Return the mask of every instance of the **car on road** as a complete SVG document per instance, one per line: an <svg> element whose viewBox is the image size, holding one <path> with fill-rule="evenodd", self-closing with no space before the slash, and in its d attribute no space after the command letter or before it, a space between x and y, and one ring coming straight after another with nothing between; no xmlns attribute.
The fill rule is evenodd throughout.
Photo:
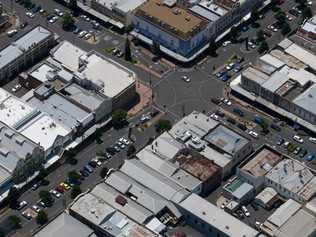
<svg viewBox="0 0 316 237"><path fill-rule="evenodd" d="M304 142L303 138L299 137L301 136L295 135L293 136L293 140L294 140L299 143L304 143Z"/></svg>
<svg viewBox="0 0 316 237"><path fill-rule="evenodd" d="M309 161L310 162L314 160L315 159L315 155L314 154L310 154L306 157L306 161Z"/></svg>
<svg viewBox="0 0 316 237"><path fill-rule="evenodd" d="M250 217L250 214L248 210L245 206L242 206L241 209L244 214L246 217Z"/></svg>
<svg viewBox="0 0 316 237"><path fill-rule="evenodd" d="M186 82L190 82L192 80L186 75L185 75L181 77L182 80Z"/></svg>
<svg viewBox="0 0 316 237"><path fill-rule="evenodd" d="M314 137L309 137L309 141L316 144L316 138Z"/></svg>
<svg viewBox="0 0 316 237"><path fill-rule="evenodd" d="M256 134L256 132L251 130L251 131L248 132L249 135L255 138L258 138L259 136L257 132Z"/></svg>
<svg viewBox="0 0 316 237"><path fill-rule="evenodd" d="M33 205L31 208L37 213L39 213L41 210L42 209L38 206L37 205Z"/></svg>
<svg viewBox="0 0 316 237"><path fill-rule="evenodd" d="M22 209L26 206L27 206L28 203L26 201L23 201L19 202L17 206L17 210L21 210Z"/></svg>

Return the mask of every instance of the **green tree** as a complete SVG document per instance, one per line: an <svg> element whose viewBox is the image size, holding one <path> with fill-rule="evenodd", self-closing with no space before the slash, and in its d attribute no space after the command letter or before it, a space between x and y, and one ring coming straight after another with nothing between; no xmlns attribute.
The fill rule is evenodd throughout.
<svg viewBox="0 0 316 237"><path fill-rule="evenodd" d="M283 23L286 21L286 14L282 11L278 11L274 16L277 21L282 24Z"/></svg>
<svg viewBox="0 0 316 237"><path fill-rule="evenodd" d="M75 185L72 187L71 194L71 198L74 199L79 195L83 192L82 191L79 185Z"/></svg>
<svg viewBox="0 0 316 237"><path fill-rule="evenodd" d="M119 109L115 110L112 114L112 123L114 127L121 127L125 125L126 125L127 121L127 113L126 111L121 109Z"/></svg>
<svg viewBox="0 0 316 237"><path fill-rule="evenodd" d="M38 178L38 179L42 180L46 178L45 177L48 175L48 171L42 166L39 171Z"/></svg>
<svg viewBox="0 0 316 237"><path fill-rule="evenodd" d="M77 10L78 8L77 4L77 0L70 0L68 6L70 9Z"/></svg>
<svg viewBox="0 0 316 237"><path fill-rule="evenodd" d="M63 17L62 20L62 25L63 29L68 30L74 27L75 22L73 17L72 17L70 13L66 12Z"/></svg>
<svg viewBox="0 0 316 237"><path fill-rule="evenodd" d="M46 190L43 190L39 192L39 196L41 200L42 201L43 201L46 206L51 206L53 203L53 198L50 192Z"/></svg>
<svg viewBox="0 0 316 237"><path fill-rule="evenodd" d="M108 172L108 168L104 167L103 167L100 172L100 176L101 178L105 178Z"/></svg>
<svg viewBox="0 0 316 237"><path fill-rule="evenodd" d="M286 35L291 32L291 28L289 24L286 22L282 25L281 32L283 35Z"/></svg>
<svg viewBox="0 0 316 237"><path fill-rule="evenodd" d="M76 184L80 183L81 175L77 172L74 170L73 170L69 172L68 175L69 182L72 183Z"/></svg>
<svg viewBox="0 0 316 237"><path fill-rule="evenodd" d="M66 163L73 165L76 165L78 161L77 160L76 158L75 160L76 153L74 149L72 148L68 149L70 150L65 150L63 155L66 157Z"/></svg>
<svg viewBox="0 0 316 237"><path fill-rule="evenodd" d="M10 188L7 198L8 202L10 207L12 208L17 206L18 200L21 195L20 190L13 186L13 187Z"/></svg>
<svg viewBox="0 0 316 237"><path fill-rule="evenodd" d="M128 36L126 39L125 46L125 50L124 54L125 60L131 62L132 60L131 48L129 38L128 40Z"/></svg>
<svg viewBox="0 0 316 237"><path fill-rule="evenodd" d="M172 125L170 121L165 119L160 119L155 126L156 127L156 131L159 133L161 133L165 131L167 131L171 129Z"/></svg>
<svg viewBox="0 0 316 237"><path fill-rule="evenodd" d="M133 155L136 151L136 149L134 145L132 144L130 145L129 146L127 150L127 156L129 156Z"/></svg>
<svg viewBox="0 0 316 237"><path fill-rule="evenodd" d="M303 9L302 14L302 18L304 19L308 19L312 17L313 15L312 11L310 7L307 7Z"/></svg>
<svg viewBox="0 0 316 237"><path fill-rule="evenodd" d="M251 13L251 17L252 21L257 21L259 18L260 13L259 13L257 9L254 9Z"/></svg>
<svg viewBox="0 0 316 237"><path fill-rule="evenodd" d="M0 232L0 237L5 237L6 236L4 231L1 229Z"/></svg>
<svg viewBox="0 0 316 237"><path fill-rule="evenodd" d="M159 56L161 52L160 51L160 44L158 42L154 41L151 47L151 50L154 54Z"/></svg>
<svg viewBox="0 0 316 237"><path fill-rule="evenodd" d="M256 37L257 35L257 40L260 42L265 40L265 38L263 30L259 30L258 32L257 30Z"/></svg>
<svg viewBox="0 0 316 237"><path fill-rule="evenodd" d="M9 215L9 220L11 224L13 229L17 229L21 227L21 221L19 217L15 215L11 215L10 217Z"/></svg>
<svg viewBox="0 0 316 237"><path fill-rule="evenodd" d="M262 41L259 46L258 51L260 53L261 53L265 52L269 50L269 47L266 41Z"/></svg>
<svg viewBox="0 0 316 237"><path fill-rule="evenodd" d="M45 224L48 220L48 218L46 212L42 210L40 210L37 215L36 218L36 222L40 225L41 225Z"/></svg>

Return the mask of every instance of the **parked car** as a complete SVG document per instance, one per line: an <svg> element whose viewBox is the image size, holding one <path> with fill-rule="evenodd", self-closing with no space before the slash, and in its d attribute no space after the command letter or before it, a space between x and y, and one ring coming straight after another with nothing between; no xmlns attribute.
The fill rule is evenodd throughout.
<svg viewBox="0 0 316 237"><path fill-rule="evenodd" d="M34 184L33 185L31 189L34 191L38 189L41 185L41 181L38 182Z"/></svg>
<svg viewBox="0 0 316 237"><path fill-rule="evenodd" d="M248 132L249 135L255 138L258 138L259 134L258 136L258 132L257 134L256 132L251 130L251 131Z"/></svg>
<svg viewBox="0 0 316 237"><path fill-rule="evenodd" d="M88 177L89 176L89 172L85 171L87 170L82 169L78 172L84 177Z"/></svg>
<svg viewBox="0 0 316 237"><path fill-rule="evenodd" d="M278 125L271 123L270 127L275 130L279 132L281 131L281 129Z"/></svg>
<svg viewBox="0 0 316 237"><path fill-rule="evenodd" d="M33 205L32 208L36 213L38 213L42 210L41 209L39 206L35 205Z"/></svg>
<svg viewBox="0 0 316 237"><path fill-rule="evenodd" d="M10 30L7 32L7 36L10 37L15 36L13 35L17 34L18 30L17 32L17 29L12 29L14 30Z"/></svg>
<svg viewBox="0 0 316 237"><path fill-rule="evenodd" d="M235 108L234 107L233 112L241 117L245 116L244 115L244 112L240 109L239 108Z"/></svg>
<svg viewBox="0 0 316 237"><path fill-rule="evenodd" d="M26 206L27 206L27 202L26 201L23 201L19 202L17 206L17 210L21 210L22 209Z"/></svg>
<svg viewBox="0 0 316 237"><path fill-rule="evenodd" d="M245 206L242 206L241 209L244 214L246 217L250 217L250 214L248 210Z"/></svg>
<svg viewBox="0 0 316 237"><path fill-rule="evenodd" d="M306 158L306 160L310 162L314 160L315 159L315 155L313 154L309 154Z"/></svg>
<svg viewBox="0 0 316 237"><path fill-rule="evenodd" d="M23 211L21 215L27 219L30 220L32 219L32 217L30 213L26 211Z"/></svg>
<svg viewBox="0 0 316 237"><path fill-rule="evenodd" d="M314 137L309 137L309 141L316 144L316 138Z"/></svg>
<svg viewBox="0 0 316 237"><path fill-rule="evenodd" d="M228 116L227 121L232 124L236 124L236 120L230 117L229 118Z"/></svg>
<svg viewBox="0 0 316 237"><path fill-rule="evenodd" d="M293 136L293 140L294 140L299 143L303 143L304 141L300 136L296 135Z"/></svg>
<svg viewBox="0 0 316 237"><path fill-rule="evenodd" d="M306 152L308 151L304 149L299 155L300 158L304 158L308 152Z"/></svg>
<svg viewBox="0 0 316 237"><path fill-rule="evenodd" d="M302 148L298 146L297 146L294 151L293 153L296 155L297 155L301 152Z"/></svg>
<svg viewBox="0 0 316 237"><path fill-rule="evenodd" d="M182 80L186 82L190 82L192 80L187 76L185 75L181 77Z"/></svg>
<svg viewBox="0 0 316 237"><path fill-rule="evenodd" d="M61 197L61 193L60 193L57 191L53 189L49 191L51 192L50 193L57 198L60 198Z"/></svg>
<svg viewBox="0 0 316 237"><path fill-rule="evenodd" d="M84 166L84 169L90 173L93 173L94 170L93 167L92 167L88 164Z"/></svg>
<svg viewBox="0 0 316 237"><path fill-rule="evenodd" d="M280 146L284 143L284 139L283 138L279 138L277 142L277 145Z"/></svg>
<svg viewBox="0 0 316 237"><path fill-rule="evenodd" d="M245 131L247 130L247 128L244 124L238 123L237 127L242 130Z"/></svg>
<svg viewBox="0 0 316 237"><path fill-rule="evenodd" d="M219 121L219 116L214 113L210 115L210 118L215 119L213 120Z"/></svg>

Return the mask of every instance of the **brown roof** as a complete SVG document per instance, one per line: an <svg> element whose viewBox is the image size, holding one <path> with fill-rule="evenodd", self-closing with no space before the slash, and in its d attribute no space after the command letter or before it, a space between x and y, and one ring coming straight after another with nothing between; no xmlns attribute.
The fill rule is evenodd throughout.
<svg viewBox="0 0 316 237"><path fill-rule="evenodd" d="M169 7L165 5L163 0L148 0L137 9L135 13L138 17L141 17L152 23L157 25L163 29L163 30L171 32L176 35L185 39L190 37L198 32L206 26L208 22L207 21L192 14L188 11L182 8L176 6L172 7Z"/></svg>
<svg viewBox="0 0 316 237"><path fill-rule="evenodd" d="M280 154L276 153L269 149L265 148L264 148L258 152L247 164L242 167L242 170L246 171L256 177L260 177L263 176L269 172L269 170L273 168L282 158Z"/></svg>

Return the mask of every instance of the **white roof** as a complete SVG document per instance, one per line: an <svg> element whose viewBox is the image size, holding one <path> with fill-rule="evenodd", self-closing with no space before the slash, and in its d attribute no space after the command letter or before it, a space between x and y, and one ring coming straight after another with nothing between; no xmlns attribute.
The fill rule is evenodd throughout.
<svg viewBox="0 0 316 237"><path fill-rule="evenodd" d="M301 208L301 205L297 202L291 199L290 199L287 201L276 210L267 220L271 223L278 227L280 227L292 216Z"/></svg>
<svg viewBox="0 0 316 237"><path fill-rule="evenodd" d="M39 116L34 120L24 126L20 129L21 134L22 134L34 142L41 145L44 149L45 151L52 147L58 136L65 137L71 132L70 130L65 128L47 115L43 114Z"/></svg>
<svg viewBox="0 0 316 237"><path fill-rule="evenodd" d="M266 204L270 202L273 198L275 198L278 194L274 189L270 187L266 187L263 191L258 194L255 199L259 200L263 203Z"/></svg>
<svg viewBox="0 0 316 237"><path fill-rule="evenodd" d="M221 232L226 234L227 236L234 237L254 237L258 235L258 232L229 214L224 211L206 200L195 194L192 194L179 204L183 209L189 212L193 215L217 229Z"/></svg>
<svg viewBox="0 0 316 237"><path fill-rule="evenodd" d="M266 54L261 57L260 56L260 60L264 62L277 68L280 68L285 65L285 63L277 58L269 54Z"/></svg>
<svg viewBox="0 0 316 237"><path fill-rule="evenodd" d="M119 95L125 90L135 83L135 75L133 72L119 64L96 53L92 52L81 57L81 60L86 64L75 74L82 80L86 79L93 82L96 86L97 85L103 94L111 98Z"/></svg>
<svg viewBox="0 0 316 237"><path fill-rule="evenodd" d="M95 1L102 5L111 10L113 9L117 9L125 13L127 13L134 10L135 9L139 6L147 0L144 0L107 0L99 0Z"/></svg>
<svg viewBox="0 0 316 237"><path fill-rule="evenodd" d="M67 41L64 41L54 48L51 52L52 57L57 61L63 65L65 67L72 71L76 71L79 67L79 57L82 55L87 53L87 52L76 46Z"/></svg>
<svg viewBox="0 0 316 237"><path fill-rule="evenodd" d="M289 54L303 62L305 64L309 66L314 70L316 70L316 56L298 45L293 43L294 44L290 45L286 50L285 48L285 52Z"/></svg>

